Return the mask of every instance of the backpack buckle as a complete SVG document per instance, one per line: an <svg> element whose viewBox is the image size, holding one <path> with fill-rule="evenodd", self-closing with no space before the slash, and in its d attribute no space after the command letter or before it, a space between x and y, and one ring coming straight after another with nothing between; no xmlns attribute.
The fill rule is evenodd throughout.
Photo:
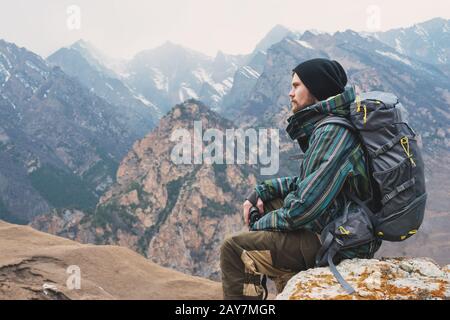
<svg viewBox="0 0 450 320"><path fill-rule="evenodd" d="M343 235L349 235L350 233L350 231L346 230L343 226L339 226L338 229L341 233Z"/></svg>

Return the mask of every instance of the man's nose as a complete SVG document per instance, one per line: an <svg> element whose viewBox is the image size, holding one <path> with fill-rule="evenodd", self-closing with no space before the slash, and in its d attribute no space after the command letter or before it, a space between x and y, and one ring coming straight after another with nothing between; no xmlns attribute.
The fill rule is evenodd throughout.
<svg viewBox="0 0 450 320"><path fill-rule="evenodd" d="M292 89L289 93L289 95L291 98L294 97L294 90Z"/></svg>

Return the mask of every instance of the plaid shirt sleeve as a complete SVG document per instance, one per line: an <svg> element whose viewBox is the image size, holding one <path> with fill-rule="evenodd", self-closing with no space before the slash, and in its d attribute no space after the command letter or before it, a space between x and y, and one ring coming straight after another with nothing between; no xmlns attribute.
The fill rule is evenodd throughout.
<svg viewBox="0 0 450 320"><path fill-rule="evenodd" d="M260 188L257 192L261 192L262 200L285 195L283 207L268 213L262 217L252 226L251 230L292 230L300 228L319 217L326 209L341 190L349 174L353 172L353 166L350 157L358 144L357 138L347 129L335 124L328 124L317 129L310 138L310 146L305 154L302 166L304 171L303 180L297 177L276 179Z"/></svg>
<svg viewBox="0 0 450 320"><path fill-rule="evenodd" d="M259 198L264 202L274 200L272 199L279 198L284 199L290 192L294 190L298 180L297 176L293 177L285 177L273 179L266 180L262 183L256 186L255 189L258 194Z"/></svg>

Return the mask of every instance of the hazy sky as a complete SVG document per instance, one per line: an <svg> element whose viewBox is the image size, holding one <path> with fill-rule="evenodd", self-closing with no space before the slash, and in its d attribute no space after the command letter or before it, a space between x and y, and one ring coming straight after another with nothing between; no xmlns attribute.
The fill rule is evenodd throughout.
<svg viewBox="0 0 450 320"><path fill-rule="evenodd" d="M450 18L450 0L413 1L409 0L311 0L307 1L297 0L121 0L0 0L0 38L25 47L45 57L62 46L66 46L81 38L87 40L111 56L129 58L140 50L153 48L168 40L213 56L219 49L227 53L249 53L261 38L276 24L281 24L293 30L315 29L332 32L350 29L357 31L374 31L409 26L436 17Z"/></svg>

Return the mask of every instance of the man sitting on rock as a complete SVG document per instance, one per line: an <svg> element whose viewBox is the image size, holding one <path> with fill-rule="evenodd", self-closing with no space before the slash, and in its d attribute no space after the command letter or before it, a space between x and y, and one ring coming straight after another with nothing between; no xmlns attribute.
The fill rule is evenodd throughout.
<svg viewBox="0 0 450 320"><path fill-rule="evenodd" d="M299 64L292 72L292 88L289 94L293 114L288 120L287 132L293 140L297 140L304 154L300 167L299 175L268 180L257 186L244 203L243 207L245 224L250 226L250 231L226 238L221 248L220 259L224 299L262 299L265 291L265 275L274 281L278 292L282 291L288 280L297 273L315 267L315 258L321 246L319 235L324 227L343 212L346 191L357 195L359 199L364 200L370 198L370 183L367 166L363 150L357 138L349 129L337 124L326 124L319 126L320 122L331 115L345 116L349 114L349 106L355 99L354 88L346 87L347 77L343 68L337 61L325 59L313 59ZM350 258L371 258L381 245L381 240L374 240L368 244L343 251L336 257L337 262ZM262 216L253 225L248 221L251 207L257 207Z"/></svg>

